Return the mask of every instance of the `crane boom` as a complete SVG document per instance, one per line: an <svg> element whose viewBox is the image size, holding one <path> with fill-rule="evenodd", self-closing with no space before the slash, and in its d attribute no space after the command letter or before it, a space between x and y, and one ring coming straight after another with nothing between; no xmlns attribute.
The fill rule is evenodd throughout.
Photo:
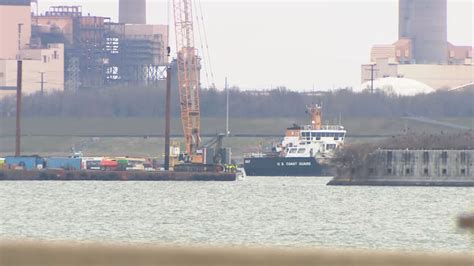
<svg viewBox="0 0 474 266"><path fill-rule="evenodd" d="M192 155L196 153L196 149L200 146L200 104L199 93L200 87L199 64L199 60L195 46L194 39L193 19L192 12L192 0L173 0L173 4L175 28L176 40L178 83L180 100L181 116L187 154Z"/></svg>

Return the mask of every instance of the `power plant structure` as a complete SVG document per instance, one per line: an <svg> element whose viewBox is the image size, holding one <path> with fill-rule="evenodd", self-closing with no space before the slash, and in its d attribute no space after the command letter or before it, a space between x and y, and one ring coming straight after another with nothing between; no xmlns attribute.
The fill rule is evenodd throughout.
<svg viewBox="0 0 474 266"><path fill-rule="evenodd" d="M24 84L24 89L26 93L38 91L43 84L47 91L58 90L77 90L83 88L90 89L121 85L148 85L165 86L167 58L168 36L168 25L152 25L146 24L146 0L119 0L119 22L113 22L109 17L95 16L83 12L81 6L51 6L45 13L32 12L31 0L9 0L0 2L0 16L8 18L8 23L1 23L0 28L2 39L0 46L0 88L0 98L14 93L16 82L15 76L16 68L10 67L16 59L35 60L24 64L25 73L35 73L34 82ZM49 47L55 49L52 56L39 51ZM44 77L44 81L40 80L39 72ZM48 66L57 61L62 63L55 63L53 67Z"/></svg>
<svg viewBox="0 0 474 266"><path fill-rule="evenodd" d="M456 46L447 41L447 0L399 0L399 39L395 43L374 45L371 50L370 63L361 66L361 75L362 87L372 84L374 79L380 79L379 84L386 84L391 87L395 78L414 80L434 90L443 89L450 89L465 86L474 82L474 66L472 58L473 46ZM391 88L396 92L396 88Z"/></svg>
<svg viewBox="0 0 474 266"><path fill-rule="evenodd" d="M415 62L419 64L446 64L448 55L447 24L447 0L399 0L399 39L409 39L412 43L412 57Z"/></svg>

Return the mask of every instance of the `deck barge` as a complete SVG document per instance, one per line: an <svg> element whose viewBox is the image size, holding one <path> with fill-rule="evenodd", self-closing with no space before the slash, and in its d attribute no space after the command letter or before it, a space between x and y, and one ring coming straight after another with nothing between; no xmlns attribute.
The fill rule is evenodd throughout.
<svg viewBox="0 0 474 266"><path fill-rule="evenodd" d="M199 172L182 172L160 171L88 171L46 170L35 170L31 171L23 170L0 170L0 181L236 181L236 173Z"/></svg>

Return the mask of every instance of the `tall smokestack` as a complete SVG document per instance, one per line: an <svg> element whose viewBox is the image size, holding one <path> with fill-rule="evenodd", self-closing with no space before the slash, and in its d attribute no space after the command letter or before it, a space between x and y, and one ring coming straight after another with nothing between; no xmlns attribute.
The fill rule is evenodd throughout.
<svg viewBox="0 0 474 266"><path fill-rule="evenodd" d="M446 64L448 51L447 42L447 0L399 0L399 38L408 38L412 40L413 48L413 57L418 64Z"/></svg>
<svg viewBox="0 0 474 266"><path fill-rule="evenodd" d="M119 0L119 22L127 24L146 24L146 0Z"/></svg>

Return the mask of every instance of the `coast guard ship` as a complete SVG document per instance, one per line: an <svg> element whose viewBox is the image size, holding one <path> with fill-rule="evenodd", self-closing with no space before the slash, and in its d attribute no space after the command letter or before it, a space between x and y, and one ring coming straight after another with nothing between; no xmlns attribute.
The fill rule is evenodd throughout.
<svg viewBox="0 0 474 266"><path fill-rule="evenodd" d="M252 154L244 159L244 168L247 176L323 176L327 167L328 160L334 156L336 150L340 148L343 144L346 136L346 131L342 125L322 125L322 111L320 105L315 105L307 108L307 112L311 118L311 124L302 126L296 125L287 129L286 134L283 140L278 146L274 147L272 152Z"/></svg>

